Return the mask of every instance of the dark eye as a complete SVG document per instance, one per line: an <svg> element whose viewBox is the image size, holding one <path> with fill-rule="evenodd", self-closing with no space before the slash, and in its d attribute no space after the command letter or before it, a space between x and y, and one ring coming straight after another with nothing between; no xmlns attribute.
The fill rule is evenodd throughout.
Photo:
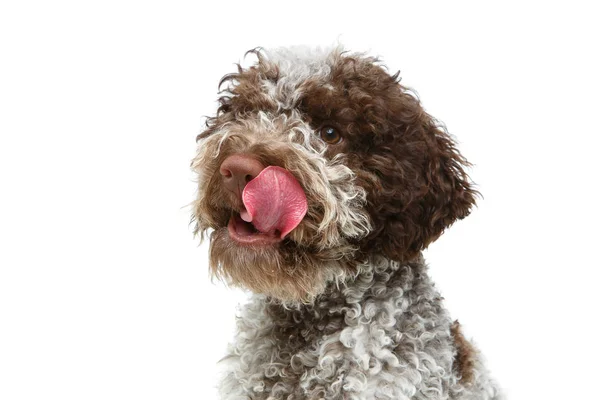
<svg viewBox="0 0 600 400"><path fill-rule="evenodd" d="M339 143L342 139L342 137L338 131L338 130L330 126L324 126L324 127L320 129L319 134L321 139L327 143L330 144L335 144Z"/></svg>

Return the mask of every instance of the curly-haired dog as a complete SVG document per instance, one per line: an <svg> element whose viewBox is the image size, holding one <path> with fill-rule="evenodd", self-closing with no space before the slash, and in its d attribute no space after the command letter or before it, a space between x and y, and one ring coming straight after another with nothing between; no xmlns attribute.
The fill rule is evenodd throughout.
<svg viewBox="0 0 600 400"><path fill-rule="evenodd" d="M338 48L327 50L289 49L250 51L259 58L255 65L224 77L217 115L207 120L207 129L198 136L199 150L192 164L200 180L193 216L198 234L210 233L210 264L213 274L231 284L251 289L255 294L241 312L236 340L224 361L227 371L219 389L223 399L495 399L500 397L471 343L464 338L457 322L453 323L427 273L421 251L441 235L445 228L468 215L477 195L464 170L467 163L456 149L454 141L438 122L425 112L416 96L399 84L398 74L389 75L376 58L347 53Z"/></svg>

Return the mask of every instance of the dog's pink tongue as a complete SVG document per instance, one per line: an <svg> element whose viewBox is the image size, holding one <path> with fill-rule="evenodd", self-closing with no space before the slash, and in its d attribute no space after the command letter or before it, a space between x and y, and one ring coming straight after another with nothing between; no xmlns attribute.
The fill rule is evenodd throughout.
<svg viewBox="0 0 600 400"><path fill-rule="evenodd" d="M246 184L241 197L247 212L241 212L241 217L247 222L251 222L257 230L263 233L272 233L278 230L282 239L290 232L297 227L307 212L307 202L305 194L300 185L290 172L280 167L268 166L259 175Z"/></svg>

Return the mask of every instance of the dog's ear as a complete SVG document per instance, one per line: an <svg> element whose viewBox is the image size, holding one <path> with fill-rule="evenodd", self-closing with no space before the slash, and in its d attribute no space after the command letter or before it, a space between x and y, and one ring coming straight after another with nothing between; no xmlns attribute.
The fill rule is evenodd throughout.
<svg viewBox="0 0 600 400"><path fill-rule="evenodd" d="M362 247L365 252L381 252L389 258L400 261L411 259L435 240L454 222L467 216L475 202L478 192L474 190L465 169L470 165L458 151L455 142L442 125L424 111L417 97L396 83L395 93L386 95L386 121L381 123L384 132L375 138L374 152L363 161L363 166L369 175L368 206L374 229Z"/></svg>

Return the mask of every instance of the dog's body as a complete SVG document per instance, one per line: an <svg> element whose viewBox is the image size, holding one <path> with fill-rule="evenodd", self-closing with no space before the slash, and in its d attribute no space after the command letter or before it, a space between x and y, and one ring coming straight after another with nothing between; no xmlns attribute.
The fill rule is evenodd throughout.
<svg viewBox="0 0 600 400"><path fill-rule="evenodd" d="M423 110L418 100L371 58L343 53L339 48L326 51L297 49L257 52L259 63L223 79L231 84L221 98L218 116L208 119L208 129L199 136L199 153L192 165L199 175L199 195L193 211L199 233L212 228L210 256L213 273L234 285L244 286L256 292L239 319L237 338L223 362L227 372L219 390L223 399L289 399L496 399L500 397L473 348L442 306L441 298L428 277L421 251L455 221L468 215L476 195L462 167L467 164L454 147L451 137Z"/></svg>

